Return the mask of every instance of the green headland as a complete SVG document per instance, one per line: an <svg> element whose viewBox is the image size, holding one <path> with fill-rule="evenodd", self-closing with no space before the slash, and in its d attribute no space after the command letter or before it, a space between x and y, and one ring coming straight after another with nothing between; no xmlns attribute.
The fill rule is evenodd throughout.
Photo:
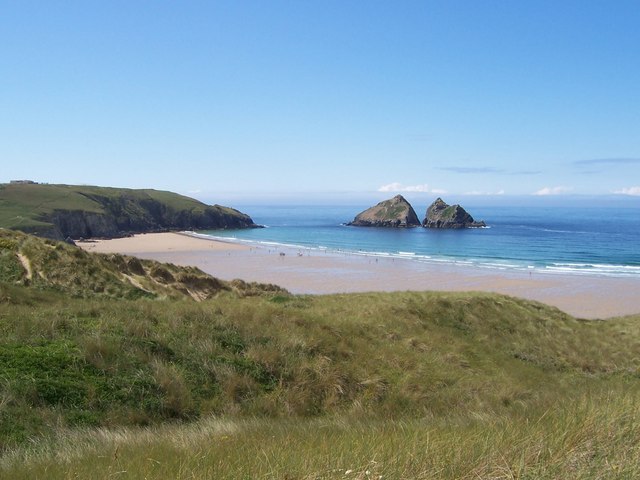
<svg viewBox="0 0 640 480"><path fill-rule="evenodd" d="M109 238L131 234L162 231L228 228L248 228L257 226L250 217L234 209L217 205L209 206L197 200L171 192L148 189L133 189L87 186L40 184L31 182L0 184L0 228L14 229L54 239L103 237Z"/></svg>

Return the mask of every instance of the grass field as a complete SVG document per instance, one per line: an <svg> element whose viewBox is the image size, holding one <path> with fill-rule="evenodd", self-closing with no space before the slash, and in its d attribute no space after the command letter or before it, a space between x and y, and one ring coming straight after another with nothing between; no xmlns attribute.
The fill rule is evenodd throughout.
<svg viewBox="0 0 640 480"><path fill-rule="evenodd" d="M44 255L57 246L28 236L21 243L6 234L0 243L3 259L0 270L0 478L281 478L298 479L351 478L636 478L640 473L640 316L600 321L581 321L545 305L495 294L415 292L314 296L294 296L267 288L249 296L234 288L222 289L199 303L186 296L151 295L126 298L114 285L127 279L114 274L109 290L69 290L67 283L46 282L58 259L65 269L68 247L59 247L57 260ZM100 256L87 255L73 267L80 279L87 268L96 279L111 273ZM26 282L26 271L10 261L19 253L29 255L35 274L46 272L40 281Z"/></svg>
<svg viewBox="0 0 640 480"><path fill-rule="evenodd" d="M355 479L429 479L433 478L478 479L637 478L640 473L640 428L638 424L636 398L622 394L603 404L581 398L555 409L524 416L495 417L478 415L446 419L360 420L349 418L332 418L294 420L209 418L194 424L141 429L87 430L61 433L56 439L10 455L3 462L7 475L16 479L47 478L131 478L302 479L350 478Z"/></svg>
<svg viewBox="0 0 640 480"><path fill-rule="evenodd" d="M40 227L50 225L45 221L39 219L56 210L81 210L94 213L104 213L104 208L96 202L64 185L11 184L11 185L0 185L0 226L7 228L15 228Z"/></svg>

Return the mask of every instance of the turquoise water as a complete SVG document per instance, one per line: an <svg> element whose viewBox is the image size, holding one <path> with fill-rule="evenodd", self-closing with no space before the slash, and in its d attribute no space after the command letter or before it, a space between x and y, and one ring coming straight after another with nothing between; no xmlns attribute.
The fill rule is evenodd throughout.
<svg viewBox="0 0 640 480"><path fill-rule="evenodd" d="M199 233L258 245L287 246L348 252L354 254L403 257L420 262L444 262L474 265L483 268L528 270L533 269L547 273L568 273L598 275L640 277L640 216L636 208L483 207L473 208L474 218L485 220L490 227L481 229L453 230L364 228L345 226L355 215L367 207L305 206L249 206L241 209L267 228L246 230L208 231Z"/></svg>

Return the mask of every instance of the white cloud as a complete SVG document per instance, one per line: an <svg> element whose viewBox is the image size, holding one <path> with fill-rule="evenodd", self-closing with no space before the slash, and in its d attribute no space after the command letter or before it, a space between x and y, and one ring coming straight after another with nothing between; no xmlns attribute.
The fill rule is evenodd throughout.
<svg viewBox="0 0 640 480"><path fill-rule="evenodd" d="M464 195L481 196L495 196L504 195L505 191L502 189L495 192L477 191L477 190L466 192L465 191Z"/></svg>
<svg viewBox="0 0 640 480"><path fill-rule="evenodd" d="M640 196L640 186L633 186L635 187L623 188L619 190L613 192L616 194L628 195L633 196Z"/></svg>
<svg viewBox="0 0 640 480"><path fill-rule="evenodd" d="M429 192L435 194L447 194L448 192L447 190L441 189L433 189Z"/></svg>
<svg viewBox="0 0 640 480"><path fill-rule="evenodd" d="M426 193L430 192L427 184L407 186L400 184L402 183L394 182L389 184L382 186L378 188L378 192L422 192Z"/></svg>
<svg viewBox="0 0 640 480"><path fill-rule="evenodd" d="M569 192L574 188L563 186L557 186L555 187L545 187L533 193L533 195L542 196L555 195L559 195L564 194Z"/></svg>

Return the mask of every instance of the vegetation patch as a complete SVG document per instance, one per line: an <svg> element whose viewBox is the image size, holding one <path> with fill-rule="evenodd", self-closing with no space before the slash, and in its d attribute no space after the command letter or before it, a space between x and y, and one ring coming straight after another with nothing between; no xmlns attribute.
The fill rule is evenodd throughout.
<svg viewBox="0 0 640 480"><path fill-rule="evenodd" d="M31 287L42 289L53 289L75 297L86 297L101 296L134 300L140 298L185 298L201 300L214 296L223 291L234 291L241 296L271 293L287 293L277 286L237 281L229 283L216 279L193 267L181 267L115 254L91 254L70 244L39 238L19 232L0 229L0 241L6 248L0 249L0 280L11 283L22 282L29 276L28 282ZM30 276L26 274L19 254L31 269Z"/></svg>
<svg viewBox="0 0 640 480"><path fill-rule="evenodd" d="M141 260L136 265L126 257L91 255L67 245L0 231L0 238L16 243L6 254L27 256L32 266L33 282L14 282L7 273L0 284L0 476L10 478L111 478L124 471L132 478L208 478L286 478L636 478L640 473L640 316L602 321L582 321L542 304L490 293L404 292L295 297L273 286L232 282L198 303L176 289L218 285L199 271ZM131 292L153 292L154 298L130 298Z"/></svg>
<svg viewBox="0 0 640 480"><path fill-rule="evenodd" d="M0 249L0 281L15 283L21 281L25 273L25 271L18 257L14 251L9 249Z"/></svg>

